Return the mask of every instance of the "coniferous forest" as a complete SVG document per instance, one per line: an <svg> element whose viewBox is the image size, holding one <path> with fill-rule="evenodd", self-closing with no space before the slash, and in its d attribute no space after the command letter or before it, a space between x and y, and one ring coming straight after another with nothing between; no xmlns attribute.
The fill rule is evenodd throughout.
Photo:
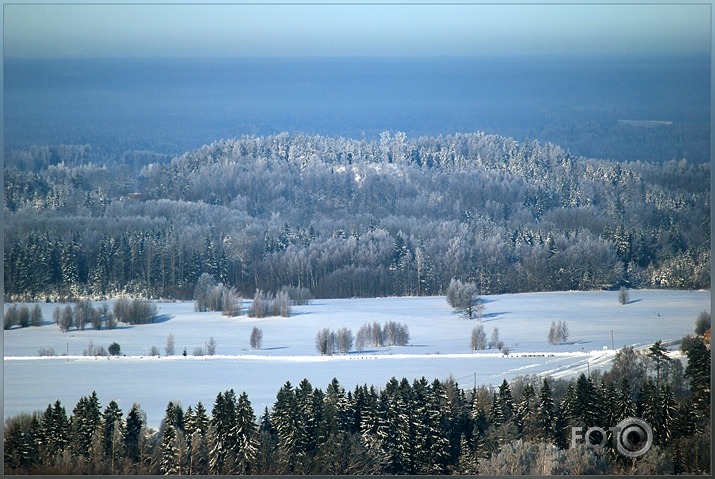
<svg viewBox="0 0 715 479"><path fill-rule="evenodd" d="M316 298L443 294L453 277L476 284L480 294L538 291L621 288L710 288L710 165L683 160L660 163L615 161L577 157L558 146L479 133L409 138L404 134L384 132L375 140L285 134L220 141L174 158L138 150L115 158L93 153L91 145L24 148L7 154L4 175L5 234L4 293L6 301L101 298L124 294L154 298L191 299L198 279L205 273L248 298L257 290L277 292L283 287L308 288Z"/></svg>
<svg viewBox="0 0 715 479"><path fill-rule="evenodd" d="M218 394L213 405L187 405L171 400L158 430L150 429L140 405L135 403L126 414L114 400L103 406L96 392L81 398L70 412L58 400L44 411L6 419L4 451L5 473L66 474L411 474L658 474L710 474L710 350L702 337L689 337L682 348L688 356L687 368L665 356L659 342L641 354L629 346L619 351L611 369L567 381L524 377L492 387L465 388L452 379L392 379L382 387L363 385L347 392L335 378L323 390L304 380L296 385L286 382L277 393L273 407L255 412L247 395L230 390ZM595 424L614 424L633 415L644 419L652 426L652 444L645 454L634 458L618 453L614 437L592 439L594 444L605 443L600 449L572 439L572 427L580 427L581 434Z"/></svg>

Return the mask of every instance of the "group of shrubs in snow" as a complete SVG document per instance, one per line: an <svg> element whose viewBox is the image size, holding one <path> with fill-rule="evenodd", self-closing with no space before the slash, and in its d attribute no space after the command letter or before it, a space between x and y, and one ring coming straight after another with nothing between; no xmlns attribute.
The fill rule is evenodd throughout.
<svg viewBox="0 0 715 479"><path fill-rule="evenodd" d="M334 332L329 328L321 329L316 336L316 349L321 354L332 354L336 353L345 354L352 350L354 345L356 351L361 352L368 346L374 347L397 346L406 346L409 342L410 337L408 325L388 320L383 326L376 322L364 324L354 337L351 329L343 327Z"/></svg>
<svg viewBox="0 0 715 479"><path fill-rule="evenodd" d="M207 273L203 273L197 282L194 291L195 308L196 312L221 311L223 315L231 317L242 315L242 298L235 288L230 288ZM247 311L248 317L261 318L273 316L289 317L291 313L291 305L307 305L312 298L310 290L304 287L284 286L277 293L267 292L257 289L252 302Z"/></svg>
<svg viewBox="0 0 715 479"><path fill-rule="evenodd" d="M39 304L35 304L31 309L26 305L18 306L17 304L13 304L4 312L4 329L7 330L17 325L23 328L30 326L40 326L42 322L43 318L42 312Z"/></svg>
<svg viewBox="0 0 715 479"><path fill-rule="evenodd" d="M64 333L73 328L77 330L83 330L88 326L95 330L106 329L115 329L118 321L128 324L145 324L153 322L157 314L157 307L155 303L141 298L130 299L124 298L117 298L111 310L107 303L102 303L96 308L88 298L79 300L73 304L57 305L51 317ZM12 304L4 313L4 329L8 330L15 326L25 327L32 326L41 326L43 319L43 314L39 303L32 306Z"/></svg>

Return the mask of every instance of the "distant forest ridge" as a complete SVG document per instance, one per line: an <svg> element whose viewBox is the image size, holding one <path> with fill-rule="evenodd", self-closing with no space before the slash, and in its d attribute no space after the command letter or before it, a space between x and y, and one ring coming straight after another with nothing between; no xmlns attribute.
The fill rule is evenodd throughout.
<svg viewBox="0 0 715 479"><path fill-rule="evenodd" d="M35 147L24 150L20 159L33 168L5 167L5 300L99 297L127 294L158 298L191 298L197 280L204 272L249 298L258 289L275 292L284 286L309 288L315 297L360 297L443 294L452 277L476 283L481 294L536 291L609 289L618 287L699 289L710 288L710 164L675 160L659 163L600 160L574 156L557 145L481 133L471 133L410 138L402 132L384 132L375 140L287 133L222 140L169 160L151 153L98 164L92 163L90 146Z"/></svg>

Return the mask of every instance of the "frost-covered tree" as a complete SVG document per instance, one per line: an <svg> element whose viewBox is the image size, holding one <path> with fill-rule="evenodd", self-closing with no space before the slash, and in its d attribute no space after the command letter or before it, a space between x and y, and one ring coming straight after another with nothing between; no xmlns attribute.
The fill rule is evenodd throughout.
<svg viewBox="0 0 715 479"><path fill-rule="evenodd" d="M500 339L498 327L494 327L492 331L492 332L488 346L490 349L493 348L502 349L500 348L504 345L503 344Z"/></svg>
<svg viewBox="0 0 715 479"><path fill-rule="evenodd" d="M206 354L210 356L211 356L215 355L216 351L217 344L214 338L210 337L209 341L207 342L206 349Z"/></svg>
<svg viewBox="0 0 715 479"><path fill-rule="evenodd" d="M470 343L470 347L472 351L480 350L485 349L487 345L487 341L486 334L482 325L479 325L472 330Z"/></svg>
<svg viewBox="0 0 715 479"><path fill-rule="evenodd" d="M263 333L261 329L254 327L251 333L249 342L252 349L261 349L262 342L263 338Z"/></svg>
<svg viewBox="0 0 715 479"><path fill-rule="evenodd" d="M175 339L172 333L170 333L167 337L165 349L165 354L168 356L173 356L175 353Z"/></svg>
<svg viewBox="0 0 715 479"><path fill-rule="evenodd" d="M87 300L80 300L75 303L74 316L75 323L78 330L85 330L85 325L91 322L92 311L94 311L91 301Z"/></svg>
<svg viewBox="0 0 715 479"><path fill-rule="evenodd" d="M290 300L288 296L287 292L282 291L277 293L273 302L273 315L276 316L286 317L290 317L291 313L291 309Z"/></svg>
<svg viewBox="0 0 715 479"><path fill-rule="evenodd" d="M368 330L368 325L363 325L358 331L355 337L355 349L359 352L364 351L365 346L369 344L370 340L370 334Z"/></svg>
<svg viewBox="0 0 715 479"><path fill-rule="evenodd" d="M330 355L334 353L336 349L336 337L335 333L328 328L324 328L317 333L315 341L316 346L316 350L322 355Z"/></svg>
<svg viewBox="0 0 715 479"><path fill-rule="evenodd" d="M273 296L258 289L254 295L251 305L248 310L248 317L263 318L269 316L273 313Z"/></svg>
<svg viewBox="0 0 715 479"><path fill-rule="evenodd" d="M552 321L548 336L549 344L555 345L559 345L567 340L569 336L569 330L566 321L559 320L558 322Z"/></svg>
<svg viewBox="0 0 715 479"><path fill-rule="evenodd" d="M74 316L71 305L66 305L62 310L60 318L59 326L61 331L65 332L69 330L73 324Z"/></svg>
<svg viewBox="0 0 715 479"><path fill-rule="evenodd" d="M208 273L203 273L198 279L194 288L194 307L197 312L202 312L209 311L209 295L217 283L213 276Z"/></svg>
<svg viewBox="0 0 715 479"><path fill-rule="evenodd" d="M446 298L449 305L456 310L464 314L467 319L473 319L476 314L480 320L483 311L483 307L478 296L478 288L476 284L469 282L463 283L461 280L453 278L448 286Z"/></svg>
<svg viewBox="0 0 715 479"><path fill-rule="evenodd" d="M32 326L37 327L41 326L42 320L43 322L43 317L41 308L39 304L35 304L32 309L30 315L30 322Z"/></svg>
<svg viewBox="0 0 715 479"><path fill-rule="evenodd" d="M337 330L336 335L336 341L337 351L342 354L347 354L352 348L354 340L352 332L350 329L344 327Z"/></svg>
<svg viewBox="0 0 715 479"><path fill-rule="evenodd" d="M19 308L16 304L12 304L4 313L4 329L6 330L11 329L14 325L18 324L18 312Z"/></svg>

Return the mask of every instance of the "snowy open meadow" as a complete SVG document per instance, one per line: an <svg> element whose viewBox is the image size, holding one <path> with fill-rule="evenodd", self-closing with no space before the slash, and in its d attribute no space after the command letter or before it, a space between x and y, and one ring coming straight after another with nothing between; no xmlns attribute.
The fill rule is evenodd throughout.
<svg viewBox="0 0 715 479"><path fill-rule="evenodd" d="M294 306L292 317L255 319L242 316L229 318L217 313L194 313L193 302L158 302L158 318L153 324L129 326L122 323L114 330L61 331L51 318L57 304L41 304L44 320L42 326L4 330L4 417L43 409L59 398L69 414L79 398L96 391L103 405L115 399L126 414L136 401L147 414L148 426L158 427L169 401L178 400L184 408L202 401L210 412L217 393L230 389L247 392L257 416L272 406L279 388L288 380L295 386L305 377L316 387L325 388L334 376L349 391L362 384L382 386L392 377L443 379L452 376L466 389L476 384L495 385L520 375L543 375L562 377L608 366L617 349L627 345L645 347L657 340L677 340L693 332L695 320L700 311L711 311L710 291L631 291L629 304L620 305L616 292L579 292L537 293L483 296L485 308L481 322L489 339L495 326L509 351L507 356L495 349L472 352L470 346L471 331L479 322L468 320L451 309L443 297L316 300L306 306ZM315 337L323 327L336 331L344 326L355 334L365 323L384 323L390 320L409 326L410 342L404 347L367 348L363 351L323 356L316 351ZM552 321L566 321L571 335L564 345L550 345L547 338ZM114 341L121 346L121 357L92 357L82 355L90 343L106 348ZM263 331L262 349L252 351L248 341L254 326ZM212 336L216 342L215 356L194 356L194 349L203 348ZM169 333L175 337L176 355L165 357L164 350ZM53 349L57 356L38 356L41 348ZM159 349L160 356L149 356L152 345Z"/></svg>

